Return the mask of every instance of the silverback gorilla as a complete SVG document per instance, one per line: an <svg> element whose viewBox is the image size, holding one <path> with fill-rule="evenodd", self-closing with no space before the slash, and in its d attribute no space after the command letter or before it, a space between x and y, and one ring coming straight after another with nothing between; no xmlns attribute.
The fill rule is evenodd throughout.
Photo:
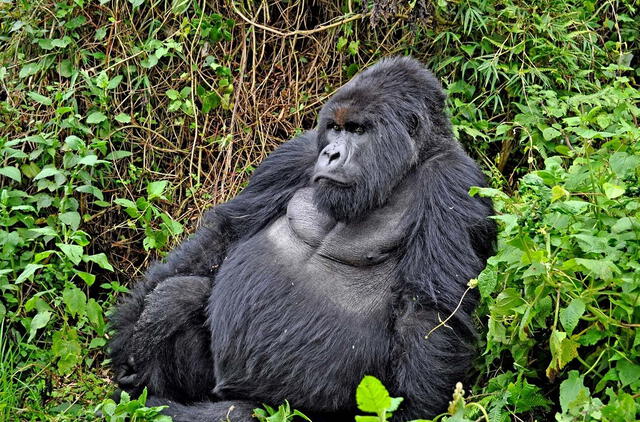
<svg viewBox="0 0 640 422"><path fill-rule="evenodd" d="M444 110L445 95L437 79L417 61L407 57L385 59L358 75L336 92L320 112L318 126L282 145L258 167L244 191L232 200L214 207L204 215L199 230L160 263L155 263L114 312L111 323L115 333L109 348L116 381L122 389L135 393L147 386L150 404L170 406L164 411L178 421L250 421L253 409L263 403L278 405L285 400L317 421L354 420L356 386L366 373L378 377L394 395L406 398L394 420L431 416L444 409L457 381L463 380L470 367L475 337L472 314L477 298L470 292L450 320L425 339L427 333L456 309L470 280L478 275L492 251L495 234L490 201L469 196L469 187L483 184L483 175L453 137L450 122Z"/></svg>

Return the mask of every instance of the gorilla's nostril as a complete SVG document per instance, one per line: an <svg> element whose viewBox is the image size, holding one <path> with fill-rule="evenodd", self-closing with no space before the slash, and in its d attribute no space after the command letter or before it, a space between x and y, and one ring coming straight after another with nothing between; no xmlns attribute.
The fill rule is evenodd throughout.
<svg viewBox="0 0 640 422"><path fill-rule="evenodd" d="M331 163L334 161L338 160L340 157L340 153L338 152L333 152L328 154L329 158L329 161L327 162Z"/></svg>

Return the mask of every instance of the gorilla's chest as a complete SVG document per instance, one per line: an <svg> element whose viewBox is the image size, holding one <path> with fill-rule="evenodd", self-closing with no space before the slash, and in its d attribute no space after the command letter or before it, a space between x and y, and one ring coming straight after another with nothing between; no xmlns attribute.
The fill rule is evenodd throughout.
<svg viewBox="0 0 640 422"><path fill-rule="evenodd" d="M288 277L294 279L300 288L349 312L365 315L386 304L395 276L394 272L397 264L397 252L403 234L400 228L400 221L405 204L399 203L373 211L363 220L346 223L337 221L317 209L313 201L313 188L306 188L298 191L288 205L286 215L278 219L264 231L264 240L271 250L274 261Z"/></svg>
<svg viewBox="0 0 640 422"><path fill-rule="evenodd" d="M389 358L390 340L389 314L398 258L397 252L402 236L399 225L406 202L397 200L392 207L377 210L361 221L348 224L337 222L317 210L313 203L311 189L302 189L290 201L286 214L232 250L218 272L208 307L216 382L215 392L222 397L234 395L261 399L265 397L287 399L294 405L312 409L320 403L330 407L343 408L351 405L353 391L363 375L370 374L385 378L379 368L385 368ZM277 393L267 387L279 384L283 378L300 380L298 384L281 386ZM337 385L319 391L316 379L333 380Z"/></svg>
<svg viewBox="0 0 640 422"><path fill-rule="evenodd" d="M306 188L298 191L289 203L286 215L270 227L267 235L275 244L282 246L283 241L293 243L300 241L307 245L306 249L319 257L338 262L348 266L365 267L379 264L387 260L391 254L399 245L403 234L399 224L405 207L405 201L391 201L389 205L373 211L364 219L347 223L335 221L332 217L318 210L313 200L313 188Z"/></svg>

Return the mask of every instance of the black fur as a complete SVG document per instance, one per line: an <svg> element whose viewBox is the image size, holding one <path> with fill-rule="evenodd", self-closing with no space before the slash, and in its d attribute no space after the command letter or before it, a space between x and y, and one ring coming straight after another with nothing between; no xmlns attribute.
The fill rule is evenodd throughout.
<svg viewBox="0 0 640 422"><path fill-rule="evenodd" d="M257 168L247 188L237 197L206 212L198 231L169 255L165 263L156 263L115 310L111 323L116 332L109 346L116 380L125 390L137 393L146 385L152 404L169 404L167 412L177 421L251 420L251 409L263 403L277 405L286 399L295 407L319 420L353 420L355 388L364 374L376 375L390 388L392 395L406 398L395 420L431 416L444 409L456 382L465 379L473 353L474 329L471 316L478 298L472 291L451 319L425 339L426 334L457 307L470 279L477 276L491 253L495 234L490 201L468 196L469 187L483 184L483 175L454 139L444 108L445 96L437 80L420 63L408 57L383 60L342 87L322 109L317 130L309 131L281 146Z"/></svg>

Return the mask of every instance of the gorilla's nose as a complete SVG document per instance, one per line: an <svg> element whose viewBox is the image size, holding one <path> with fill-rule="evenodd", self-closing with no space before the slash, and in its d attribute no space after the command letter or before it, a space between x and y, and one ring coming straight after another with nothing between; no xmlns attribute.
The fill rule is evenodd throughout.
<svg viewBox="0 0 640 422"><path fill-rule="evenodd" d="M321 152L320 156L318 160L318 169L326 170L330 170L338 168L343 164L346 157L346 148L344 144L333 143L326 146Z"/></svg>

